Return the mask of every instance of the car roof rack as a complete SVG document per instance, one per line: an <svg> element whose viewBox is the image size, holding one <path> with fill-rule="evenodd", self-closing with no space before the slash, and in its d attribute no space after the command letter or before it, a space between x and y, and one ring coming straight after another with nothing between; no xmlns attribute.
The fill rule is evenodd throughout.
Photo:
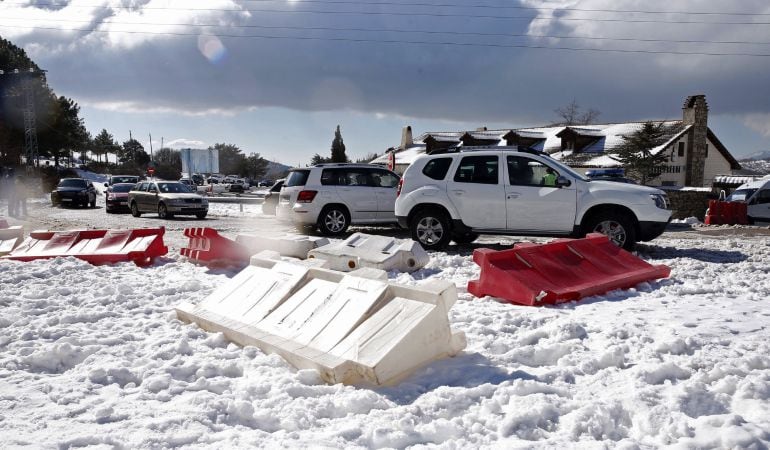
<svg viewBox="0 0 770 450"><path fill-rule="evenodd" d="M518 146L502 146L492 145L490 146L472 146L454 147L443 149L437 149L428 154L432 155L454 153L461 153L479 151L499 151L510 150L543 156L551 156L542 151L529 148L525 148Z"/></svg>

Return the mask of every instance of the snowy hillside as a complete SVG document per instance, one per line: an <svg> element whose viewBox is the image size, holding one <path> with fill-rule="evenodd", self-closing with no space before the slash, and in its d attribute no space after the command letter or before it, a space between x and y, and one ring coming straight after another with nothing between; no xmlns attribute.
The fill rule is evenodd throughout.
<svg viewBox="0 0 770 450"><path fill-rule="evenodd" d="M0 435L3 447L66 448L92 446L99 448L257 448L300 447L343 448L438 446L445 448L652 448L672 445L676 448L766 448L770 443L770 276L770 247L767 236L714 236L687 230L668 233L643 249L642 256L656 264L668 264L673 270L670 278L556 307L529 308L471 297L464 286L479 273L468 252L433 253L429 266L412 274L389 273L391 280L412 285L437 277L457 284L460 299L450 312L452 328L466 332L469 347L460 355L425 366L398 386L377 389L322 384L314 371L297 371L279 357L228 343L221 335L207 333L177 320L172 308L182 301L199 302L234 273L207 269L185 261L175 248L153 266L142 270L131 264L97 267L69 258L25 263L0 260Z"/></svg>

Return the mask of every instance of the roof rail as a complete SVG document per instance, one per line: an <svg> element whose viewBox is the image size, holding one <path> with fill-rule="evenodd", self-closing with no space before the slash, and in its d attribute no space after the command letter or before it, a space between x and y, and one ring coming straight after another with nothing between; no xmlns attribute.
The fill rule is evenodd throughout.
<svg viewBox="0 0 770 450"><path fill-rule="evenodd" d="M495 150L499 151L510 150L544 156L549 156L548 154L542 151L518 146L504 146L492 145L490 146L467 146L442 149L437 149L431 152L431 155L451 153L461 153L479 151L486 151Z"/></svg>

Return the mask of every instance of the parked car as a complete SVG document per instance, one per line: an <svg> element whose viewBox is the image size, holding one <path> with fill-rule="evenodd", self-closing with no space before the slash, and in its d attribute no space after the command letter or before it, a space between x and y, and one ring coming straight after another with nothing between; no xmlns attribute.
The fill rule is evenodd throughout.
<svg viewBox="0 0 770 450"><path fill-rule="evenodd" d="M193 174L192 176L192 180L196 186L202 186L204 183L204 179L202 175L200 174Z"/></svg>
<svg viewBox="0 0 770 450"><path fill-rule="evenodd" d="M169 219L176 215L194 215L200 219L206 218L208 210L208 200L194 192L187 186L179 182L165 181L140 182L128 193L128 203L134 217L140 217L142 213L157 213L160 218Z"/></svg>
<svg viewBox="0 0 770 450"><path fill-rule="evenodd" d="M274 183L272 180L266 179L264 180L263 180L258 183L258 187L269 187L274 185Z"/></svg>
<svg viewBox="0 0 770 450"><path fill-rule="evenodd" d="M117 211L129 211L128 200L128 193L135 185L135 183L116 183L109 187L108 188L105 193L105 209L107 213L113 213Z"/></svg>
<svg viewBox="0 0 770 450"><path fill-rule="evenodd" d="M218 174L212 174L207 178L206 182L209 184L219 184L224 182L224 175Z"/></svg>
<svg viewBox="0 0 770 450"><path fill-rule="evenodd" d="M578 237L590 232L599 232L607 235L617 245L630 250L637 241L648 241L662 234L671 217L666 194L659 189L630 184L591 180L541 152L531 151L518 151L517 147L495 147L448 153L419 156L405 171L395 205L395 213L401 226L410 230L412 238L428 249L440 249L451 241L466 243L475 240L479 233ZM555 185L546 185L544 177L549 168L557 175Z"/></svg>
<svg viewBox="0 0 770 450"><path fill-rule="evenodd" d="M108 187L114 184L121 183L128 183L135 184L140 181L140 177L131 175L110 175L107 181L103 186Z"/></svg>
<svg viewBox="0 0 770 450"><path fill-rule="evenodd" d="M188 178L182 178L178 180L180 181L179 182L187 186L193 191L197 190L196 189L196 185L193 180L192 180Z"/></svg>
<svg viewBox="0 0 770 450"><path fill-rule="evenodd" d="M321 164L309 168L291 169L281 190L275 214L279 219L292 222L299 227L317 227L323 235L338 235L344 233L350 224L376 224L395 223L394 206L399 176L393 172L378 166L367 164Z"/></svg>
<svg viewBox="0 0 770 450"><path fill-rule="evenodd" d="M747 214L749 223L753 223L757 221L770 222L770 174L758 180L746 183L740 186L725 199L728 201L737 201L747 203Z"/></svg>
<svg viewBox="0 0 770 450"><path fill-rule="evenodd" d="M229 175L225 176L222 182L226 184L230 184L233 183L240 178L238 175Z"/></svg>
<svg viewBox="0 0 770 450"><path fill-rule="evenodd" d="M81 178L66 178L60 180L55 190L52 191L51 196L52 204L57 205L90 206L92 208L96 208L96 190L91 181Z"/></svg>
<svg viewBox="0 0 770 450"><path fill-rule="evenodd" d="M272 185L264 197L264 201L262 205L262 210L263 214L272 215L276 215L276 208L278 201L281 189L286 179L279 179Z"/></svg>

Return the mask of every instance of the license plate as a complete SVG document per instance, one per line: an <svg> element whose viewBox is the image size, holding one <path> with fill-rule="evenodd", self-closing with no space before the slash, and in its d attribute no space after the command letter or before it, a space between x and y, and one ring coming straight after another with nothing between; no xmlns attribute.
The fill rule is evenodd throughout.
<svg viewBox="0 0 770 450"><path fill-rule="evenodd" d="M62 199L61 200L61 201L66 202L70 202L73 200L68 198L64 198Z"/></svg>

